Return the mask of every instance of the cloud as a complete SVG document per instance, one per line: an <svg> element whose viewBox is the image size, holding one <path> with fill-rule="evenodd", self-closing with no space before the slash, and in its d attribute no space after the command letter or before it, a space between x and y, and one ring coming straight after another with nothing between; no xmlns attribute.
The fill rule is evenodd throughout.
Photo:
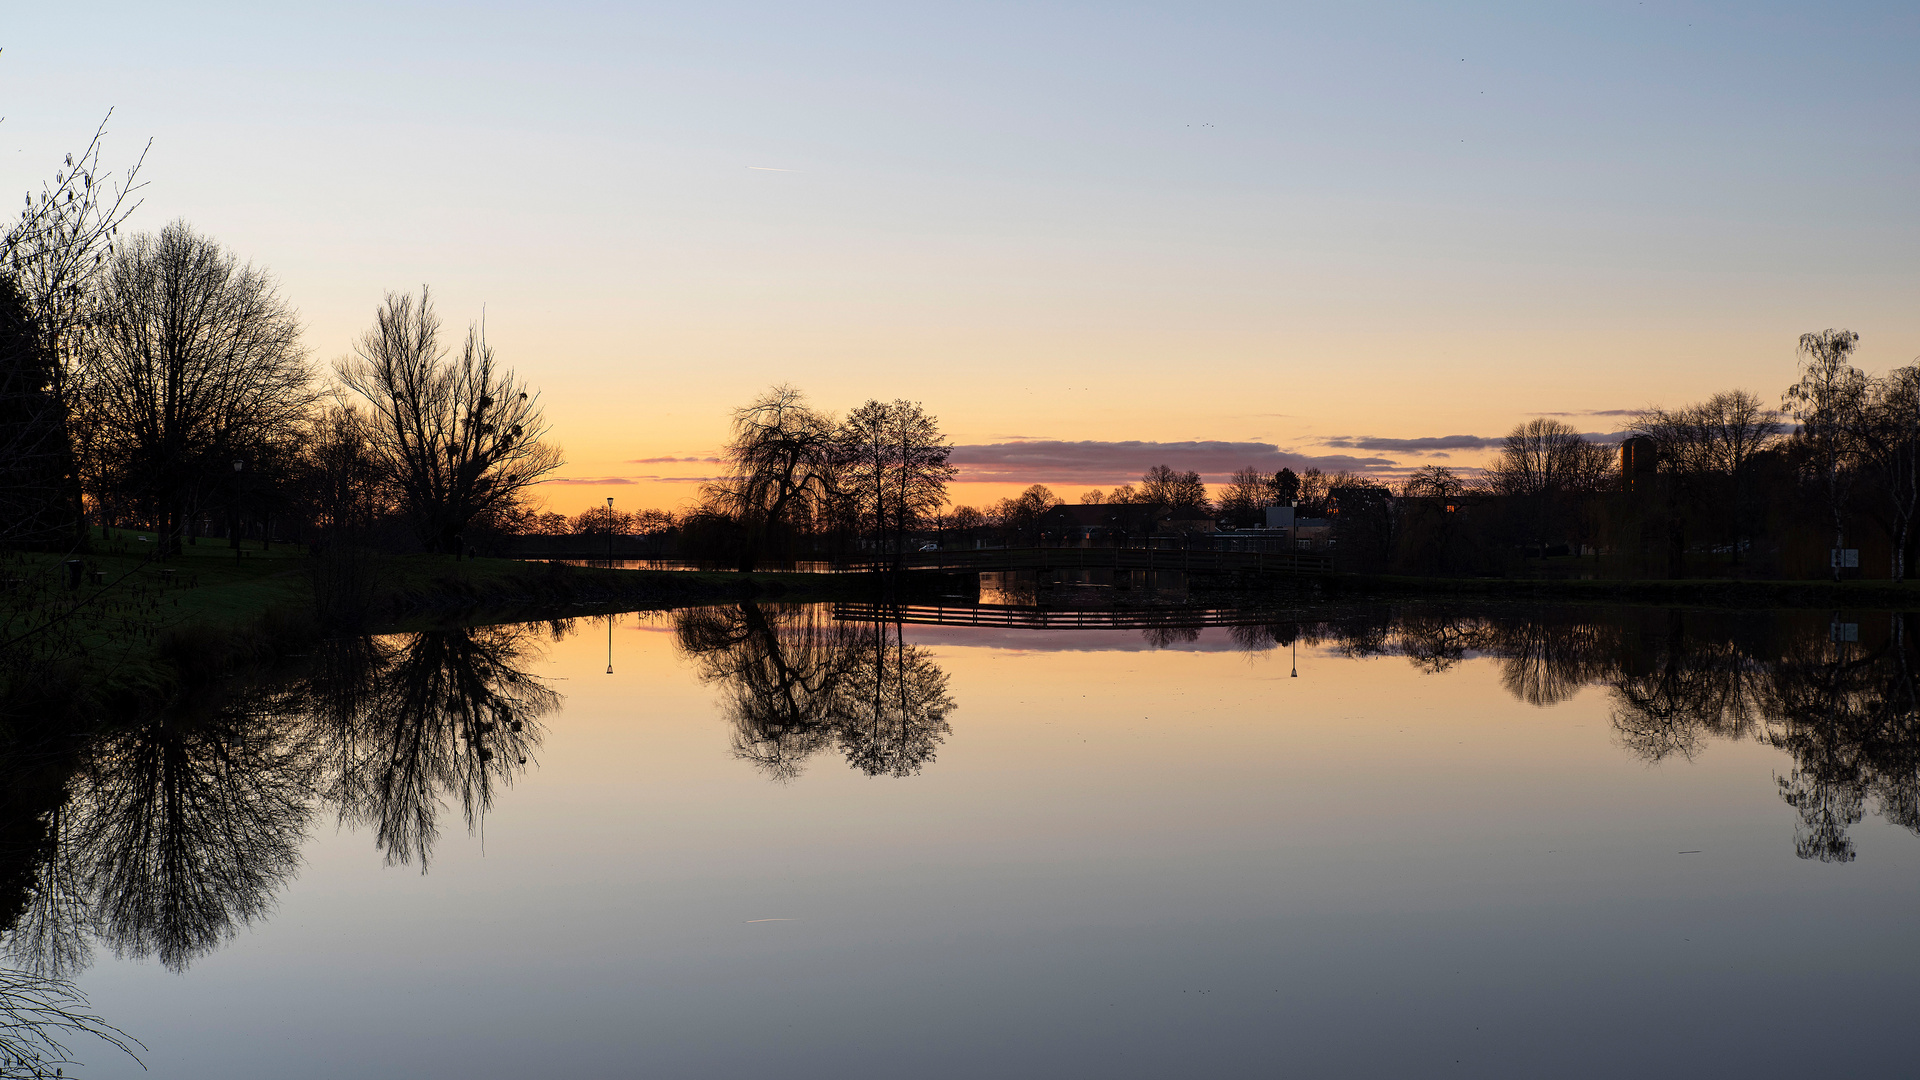
<svg viewBox="0 0 1920 1080"><path fill-rule="evenodd" d="M959 481L969 482L1117 484L1137 481L1147 468L1163 464L1178 470L1198 472L1210 482L1224 482L1235 470L1248 466L1269 474L1281 468L1366 471L1394 468L1395 461L1378 457L1300 454L1265 442L1195 441L1180 442L1028 440L956 446L949 460L960 469Z"/></svg>
<svg viewBox="0 0 1920 1080"><path fill-rule="evenodd" d="M666 476L647 474L629 477L562 477L549 479L542 482L552 484L590 486L629 485L646 482L661 483L702 483L720 480L720 477L700 476Z"/></svg>
<svg viewBox="0 0 1920 1080"><path fill-rule="evenodd" d="M1502 438L1468 435L1453 435L1439 437L1395 438L1339 436L1325 440L1325 446L1385 452L1420 453L1433 453L1439 451L1485 449L1500 445Z"/></svg>
<svg viewBox="0 0 1920 1080"><path fill-rule="evenodd" d="M1412 453L1435 457L1449 457L1446 451L1497 449L1503 445L1505 436L1452 435L1439 437L1399 438L1339 436L1326 439L1323 444L1331 447L1393 453ZM1619 431L1610 433L1588 432L1581 435L1590 442L1603 443L1618 443L1628 434Z"/></svg>
<svg viewBox="0 0 1920 1080"><path fill-rule="evenodd" d="M717 457L711 456L664 456L636 459L630 459L625 463L640 464L681 463L696 463L717 464L721 460Z"/></svg>
<svg viewBox="0 0 1920 1080"><path fill-rule="evenodd" d="M1587 410L1552 412L1543 412L1534 415L1560 417L1583 416L1630 416L1635 415L1643 410L1631 409L1611 409L1609 410Z"/></svg>

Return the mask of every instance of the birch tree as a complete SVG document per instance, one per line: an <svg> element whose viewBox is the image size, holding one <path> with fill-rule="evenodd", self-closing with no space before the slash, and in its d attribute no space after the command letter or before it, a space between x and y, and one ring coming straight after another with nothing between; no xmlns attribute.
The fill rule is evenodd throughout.
<svg viewBox="0 0 1920 1080"><path fill-rule="evenodd" d="M1869 388L1868 376L1848 362L1859 341L1859 334L1841 328L1801 335L1798 350L1803 359L1802 379L1784 393L1783 405L1801 425L1800 434L1812 451L1812 465L1825 496L1836 549L1845 548L1845 512L1854 476L1854 465L1860 446ZM1833 580L1839 580L1841 570L1836 560L1832 567Z"/></svg>

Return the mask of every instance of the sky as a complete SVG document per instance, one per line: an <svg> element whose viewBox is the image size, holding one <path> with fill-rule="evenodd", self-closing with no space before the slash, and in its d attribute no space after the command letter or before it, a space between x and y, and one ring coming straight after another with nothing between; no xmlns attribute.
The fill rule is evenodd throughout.
<svg viewBox="0 0 1920 1080"><path fill-rule="evenodd" d="M1219 479L1239 466L1403 471L1427 464L1473 467L1515 422L1551 414L1597 436L1619 431L1626 412L1744 387L1772 402L1795 377L1797 335L1834 326L1861 333L1860 365L1876 373L1920 359L1920 8L1910 4L1673 4L1627 1L1578 5L977 4L112 4L20 7L0 21L0 193L36 188L112 109L105 165L126 166L149 141L137 229L183 219L273 274L302 317L317 370L350 351L387 291L430 287L453 337L481 316L499 354L538 390L568 465L542 490L551 509L682 507L715 472L730 410L779 382L842 414L871 398L920 401L957 445L955 502L978 504L1042 482L1069 499L1164 463Z"/></svg>

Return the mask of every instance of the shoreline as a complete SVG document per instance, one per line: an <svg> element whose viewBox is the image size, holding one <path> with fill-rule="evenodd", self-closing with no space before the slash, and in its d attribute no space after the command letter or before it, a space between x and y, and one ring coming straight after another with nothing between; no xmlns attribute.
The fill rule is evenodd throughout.
<svg viewBox="0 0 1920 1080"><path fill-rule="evenodd" d="M951 574L913 573L902 583L874 574L617 569L501 558L457 559L443 555L373 556L365 562L356 619L324 626L311 577L320 563L295 548L234 554L226 546L204 545L162 562L135 548L124 534L83 557L89 582L73 592L58 588L39 594L46 609L71 622L66 650L7 691L13 713L57 687L78 688L97 706L134 707L245 669L269 667L331 633L389 633L456 626L536 621L747 601L798 603L951 596ZM1460 579L1333 574L1259 581L1194 578L1194 599L1219 605L1268 603L1347 604L1356 602L1489 601L1703 607L1742 610L1817 609L1902 609L1920 607L1920 582L1832 581ZM59 557L14 554L25 568L58 569Z"/></svg>

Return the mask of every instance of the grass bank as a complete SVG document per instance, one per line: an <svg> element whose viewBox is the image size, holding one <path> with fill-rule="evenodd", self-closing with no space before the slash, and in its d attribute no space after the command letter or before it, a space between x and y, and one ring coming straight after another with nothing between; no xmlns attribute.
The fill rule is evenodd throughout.
<svg viewBox="0 0 1920 1080"><path fill-rule="evenodd" d="M151 541L136 532L117 531L111 536L96 535L92 551L78 556L80 585L69 589L68 557L44 553L0 552L0 642L12 643L15 679L91 684L106 698L140 698L298 650L321 634L312 579L314 561L300 545L228 547L224 541L202 541L165 560L156 557ZM454 624L528 620L745 600L818 601L871 596L877 585L863 576L625 570L433 555L374 557L365 562L367 607L361 629L380 632Z"/></svg>

